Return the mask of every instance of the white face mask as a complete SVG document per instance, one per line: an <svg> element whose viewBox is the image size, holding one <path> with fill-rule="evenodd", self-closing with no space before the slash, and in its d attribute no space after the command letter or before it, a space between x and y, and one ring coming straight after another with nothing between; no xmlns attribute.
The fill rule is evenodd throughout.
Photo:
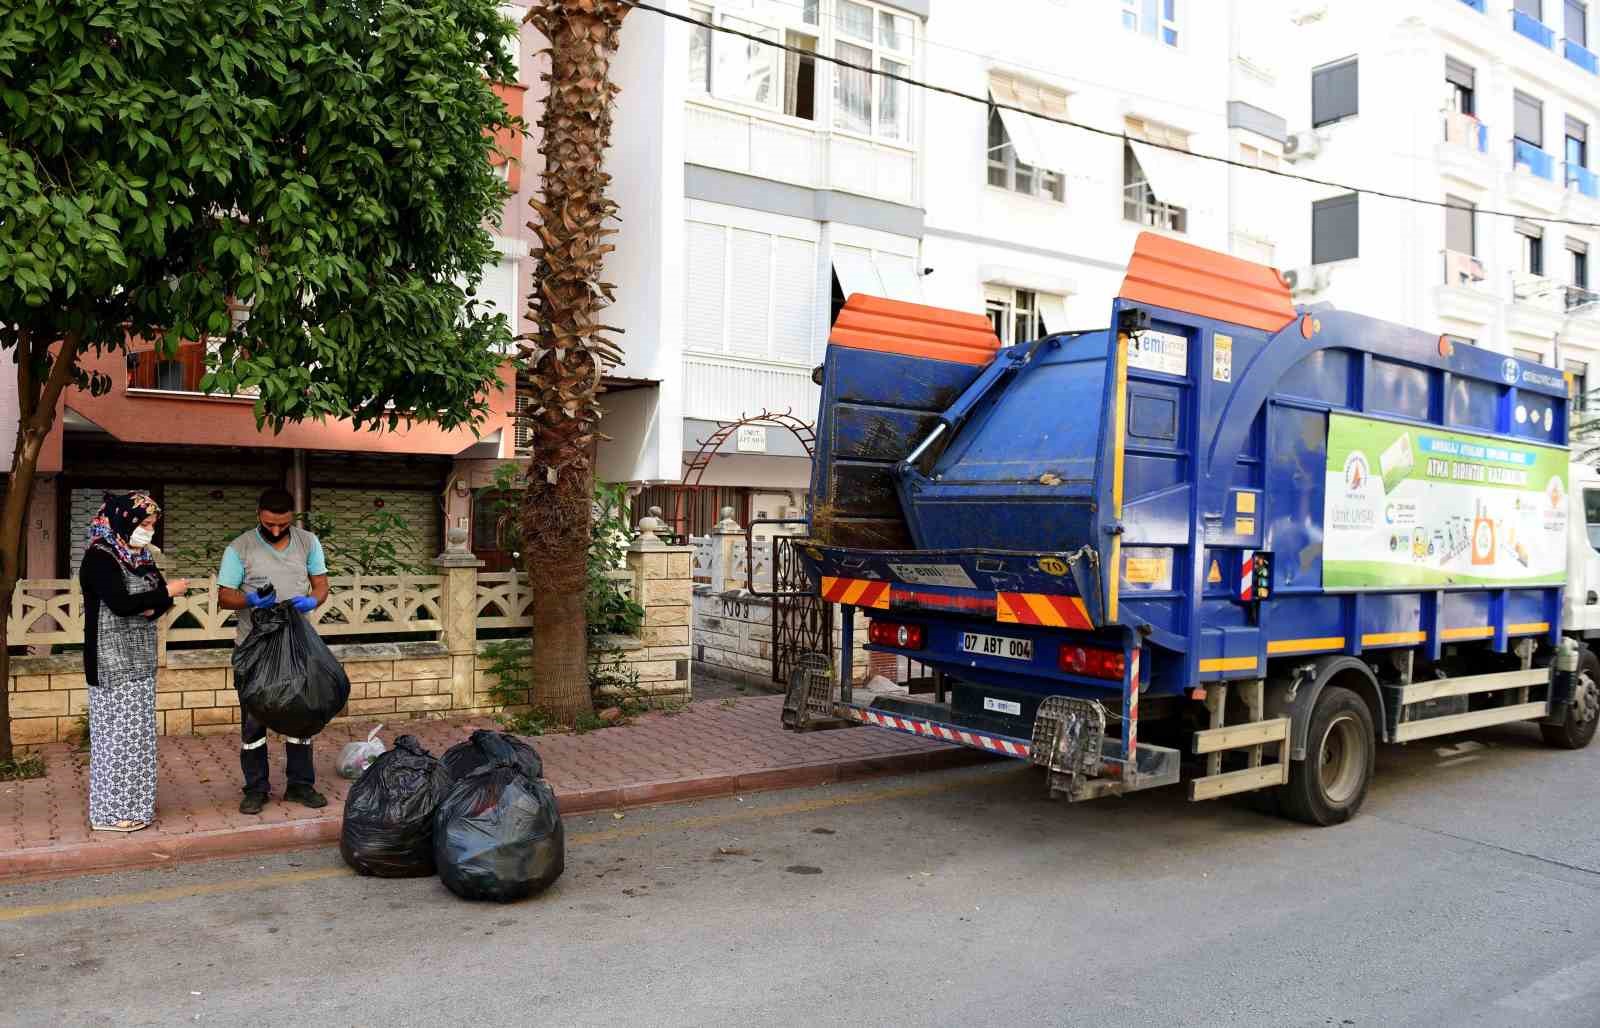
<svg viewBox="0 0 1600 1028"><path fill-rule="evenodd" d="M154 531L141 525L131 533L129 539L129 546L134 549L144 549L153 541Z"/></svg>

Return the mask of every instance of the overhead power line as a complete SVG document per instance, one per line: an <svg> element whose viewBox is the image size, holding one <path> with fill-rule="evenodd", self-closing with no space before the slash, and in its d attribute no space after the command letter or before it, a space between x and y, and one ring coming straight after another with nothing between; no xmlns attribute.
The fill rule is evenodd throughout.
<svg viewBox="0 0 1600 1028"><path fill-rule="evenodd" d="M800 56L936 93L975 103L990 109L1002 109L1126 143L1132 141L1189 158L1341 191L1447 210L1459 210L1535 223L1600 229L1600 223L1562 218L1540 217L1489 208L1468 206L1365 187L1263 167L1226 157L1197 152L1165 143L1136 139L1124 133L996 101L990 98L855 63L819 52L786 44L726 26L713 24L639 0L619 0L626 6L660 15L702 29L733 36Z"/></svg>

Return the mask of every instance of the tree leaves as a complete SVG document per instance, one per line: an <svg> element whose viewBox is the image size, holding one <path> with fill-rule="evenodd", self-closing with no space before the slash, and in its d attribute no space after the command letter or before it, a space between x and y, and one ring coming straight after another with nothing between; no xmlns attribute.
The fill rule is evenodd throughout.
<svg viewBox="0 0 1600 1028"><path fill-rule="evenodd" d="M272 428L300 418L348 417L364 424L390 423L396 414L457 426L485 413L483 394L510 343L510 328L465 296L496 255L483 224L498 221L509 192L488 164L496 131L519 131L490 85L514 74L502 48L511 28L492 0L357 0L334 6L306 0L171 0L159 4L108 0L96 5L13 4L0 14L0 349L14 347L24 326L52 339L76 331L87 348L120 349L131 336L225 342L205 379L210 389L259 389L258 418ZM232 317L233 298L248 302L249 318ZM425 102L411 83L427 82Z"/></svg>

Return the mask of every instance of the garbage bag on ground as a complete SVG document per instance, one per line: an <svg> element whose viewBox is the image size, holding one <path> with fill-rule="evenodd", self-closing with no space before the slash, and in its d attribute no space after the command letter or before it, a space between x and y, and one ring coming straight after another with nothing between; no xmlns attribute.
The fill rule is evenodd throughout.
<svg viewBox="0 0 1600 1028"><path fill-rule="evenodd" d="M342 750L338 759L337 770L341 777L353 780L359 778L376 758L385 752L385 746L377 736L383 726L381 723L374 727L365 740L359 740L348 743Z"/></svg>
<svg viewBox="0 0 1600 1028"><path fill-rule="evenodd" d="M479 729L474 731L469 739L448 749L441 758L441 762L454 780L459 781L494 760L488 751L493 747L486 740L499 738L510 746L531 777L538 778L543 776L542 761L534 747L513 735L486 729Z"/></svg>
<svg viewBox="0 0 1600 1028"><path fill-rule="evenodd" d="M564 871L564 831L554 791L547 782L529 773L529 767L505 739L493 734L479 743L492 759L456 784L437 812L434 828L435 857L440 879L453 893L466 899L514 902L549 887Z"/></svg>
<svg viewBox="0 0 1600 1028"><path fill-rule="evenodd" d="M351 691L349 679L339 662L306 618L286 602L253 612L251 632L233 652L232 661L240 705L260 723L278 734L307 739L319 733L344 707Z"/></svg>
<svg viewBox="0 0 1600 1028"><path fill-rule="evenodd" d="M451 778L439 762L412 735L398 737L393 749L377 757L350 789L345 804L340 849L345 862L360 874L391 878L429 876L435 871L433 836L434 816L451 789Z"/></svg>

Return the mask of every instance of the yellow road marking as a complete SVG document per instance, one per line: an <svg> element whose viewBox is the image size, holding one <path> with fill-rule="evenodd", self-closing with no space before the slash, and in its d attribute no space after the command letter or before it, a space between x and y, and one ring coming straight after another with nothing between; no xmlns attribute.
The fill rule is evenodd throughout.
<svg viewBox="0 0 1600 1028"><path fill-rule="evenodd" d="M881 789L847 795L803 800L727 813L689 817L661 823L568 834L567 843L579 846L604 844L662 833L715 827L731 823L762 820L897 799L916 798L980 784L987 785L1012 776L988 778L960 778L930 783ZM173 886L107 896L81 898L46 904L0 907L0 923L86 911L110 909L176 900L290 886L341 877L354 877L354 873L343 866L277 873L221 882Z"/></svg>

